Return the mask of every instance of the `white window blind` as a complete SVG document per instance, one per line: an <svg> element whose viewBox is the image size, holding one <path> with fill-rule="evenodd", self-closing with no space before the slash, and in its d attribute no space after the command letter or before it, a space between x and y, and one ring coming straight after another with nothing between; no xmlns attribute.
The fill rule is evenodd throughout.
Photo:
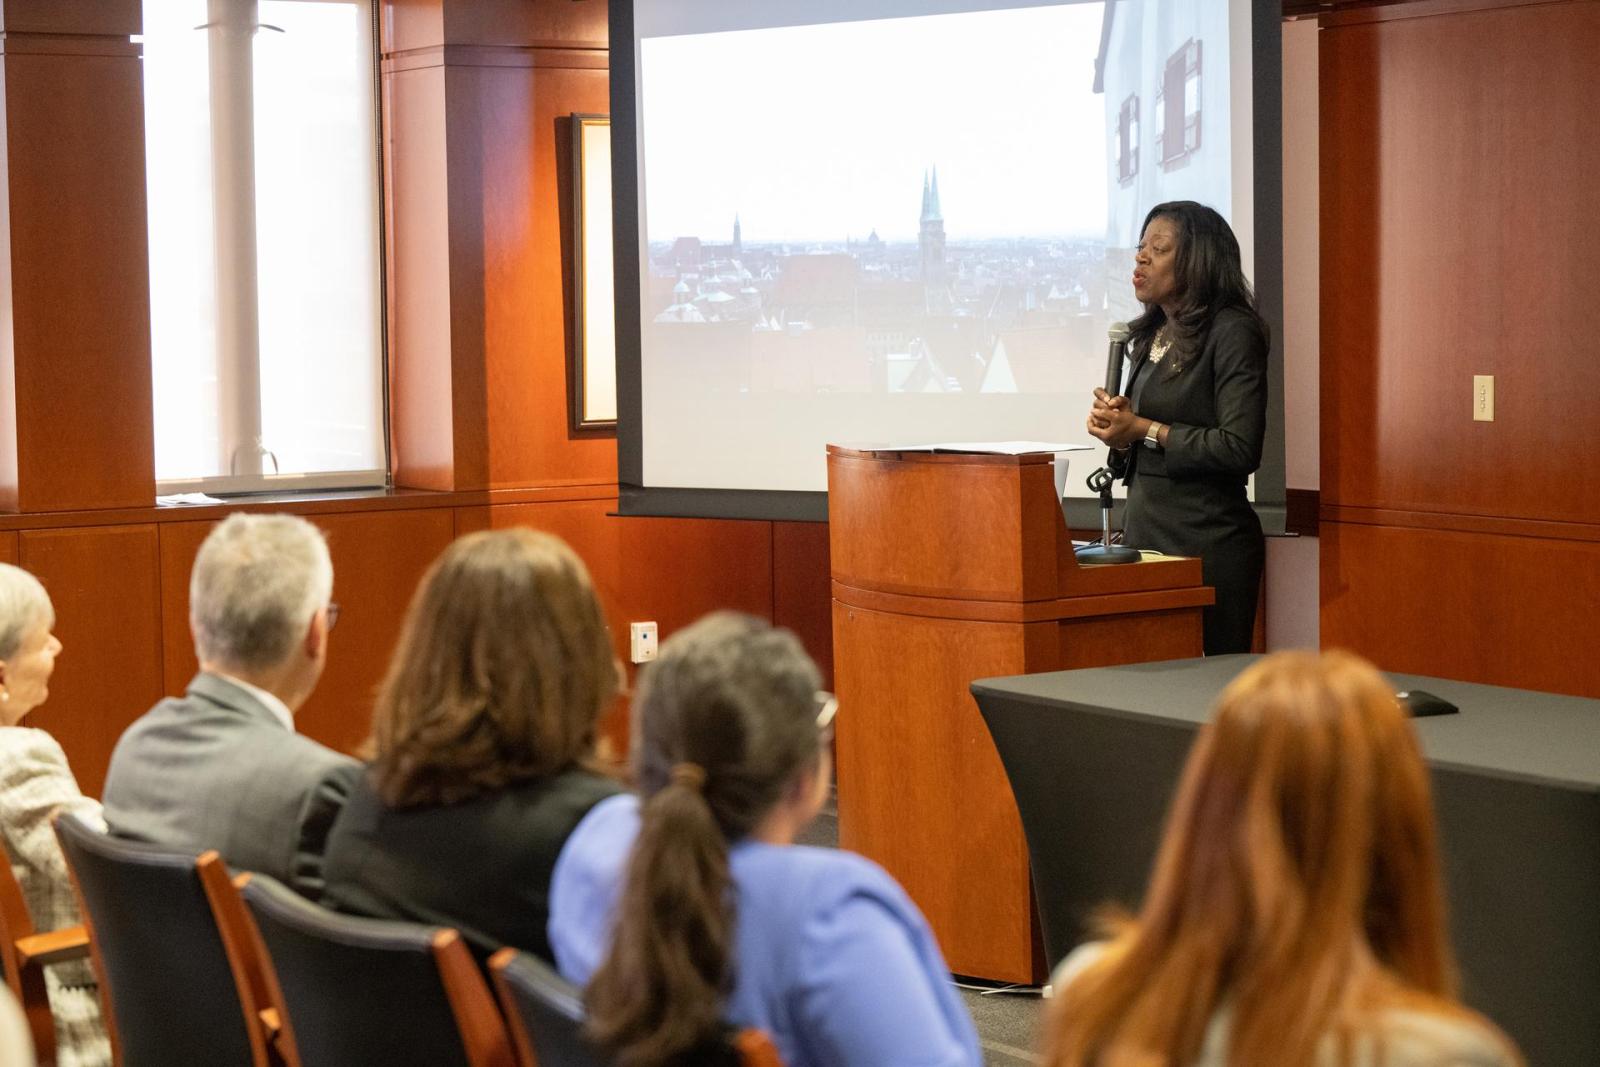
<svg viewBox="0 0 1600 1067"><path fill-rule="evenodd" d="M144 55L156 476L162 491L197 489L216 492L382 485L385 479L378 177L370 0L144 0Z"/></svg>

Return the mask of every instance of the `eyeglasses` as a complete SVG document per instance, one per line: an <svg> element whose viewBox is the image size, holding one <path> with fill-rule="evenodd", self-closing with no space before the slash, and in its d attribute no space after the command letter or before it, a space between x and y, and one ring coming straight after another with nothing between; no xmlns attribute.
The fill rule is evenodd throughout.
<svg viewBox="0 0 1600 1067"><path fill-rule="evenodd" d="M332 631L336 625L340 615L340 606L338 602L331 601L326 605L325 612L325 627L326 631Z"/></svg>
<svg viewBox="0 0 1600 1067"><path fill-rule="evenodd" d="M837 698L833 693L819 690L814 695L814 699L817 709L816 726L820 733L830 730L838 709L839 703Z"/></svg>

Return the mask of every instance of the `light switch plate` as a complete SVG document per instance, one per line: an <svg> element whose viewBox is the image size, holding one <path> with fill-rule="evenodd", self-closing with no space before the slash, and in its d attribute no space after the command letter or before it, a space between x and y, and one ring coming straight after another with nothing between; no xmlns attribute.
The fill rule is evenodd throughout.
<svg viewBox="0 0 1600 1067"><path fill-rule="evenodd" d="M1473 421L1494 422L1494 375L1473 375Z"/></svg>
<svg viewBox="0 0 1600 1067"><path fill-rule="evenodd" d="M656 660L658 635L656 622L630 622L630 659L635 665Z"/></svg>

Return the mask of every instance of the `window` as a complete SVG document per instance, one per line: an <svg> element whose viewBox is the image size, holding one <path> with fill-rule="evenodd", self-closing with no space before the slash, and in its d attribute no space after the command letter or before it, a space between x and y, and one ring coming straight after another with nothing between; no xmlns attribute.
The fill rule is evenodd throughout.
<svg viewBox="0 0 1600 1067"><path fill-rule="evenodd" d="M144 0L147 177L157 481L163 491L202 489L213 492L382 485L386 477L377 145L371 0Z"/></svg>
<svg viewBox="0 0 1600 1067"><path fill-rule="evenodd" d="M1139 166L1139 100L1137 94L1130 94L1123 102L1119 115L1116 145L1116 155L1119 183L1124 186L1132 184L1138 172Z"/></svg>
<svg viewBox="0 0 1600 1067"><path fill-rule="evenodd" d="M1156 142L1157 156L1166 170L1183 165L1200 148L1201 120L1200 93L1201 58L1201 42L1190 39L1168 59L1157 94L1156 107L1159 118Z"/></svg>

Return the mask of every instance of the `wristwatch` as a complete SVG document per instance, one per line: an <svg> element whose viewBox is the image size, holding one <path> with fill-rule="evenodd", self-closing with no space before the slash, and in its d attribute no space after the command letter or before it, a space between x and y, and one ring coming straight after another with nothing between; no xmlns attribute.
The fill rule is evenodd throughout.
<svg viewBox="0 0 1600 1067"><path fill-rule="evenodd" d="M1146 447L1155 448L1160 448L1160 442L1159 433L1164 425L1152 419L1144 439L1144 443Z"/></svg>

